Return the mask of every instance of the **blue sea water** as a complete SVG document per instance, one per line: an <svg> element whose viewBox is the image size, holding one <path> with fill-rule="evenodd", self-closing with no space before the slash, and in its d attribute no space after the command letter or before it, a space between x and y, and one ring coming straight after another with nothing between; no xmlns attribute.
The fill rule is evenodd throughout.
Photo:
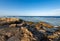
<svg viewBox="0 0 60 41"><path fill-rule="evenodd" d="M40 22L41 21L49 23L55 26L60 26L60 16L10 16L8 17L13 17L22 19L26 21Z"/></svg>

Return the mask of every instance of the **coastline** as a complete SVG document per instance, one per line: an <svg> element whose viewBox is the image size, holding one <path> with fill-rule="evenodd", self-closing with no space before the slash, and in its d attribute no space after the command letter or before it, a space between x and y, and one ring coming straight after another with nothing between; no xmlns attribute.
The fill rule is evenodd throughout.
<svg viewBox="0 0 60 41"><path fill-rule="evenodd" d="M0 18L0 33L1 31L0 36L1 39L0 40L3 41L3 40L6 41L14 41L12 40L20 41L50 41L54 40L52 41L59 40L60 38L59 39L60 32L60 28L59 30L60 26L56 27L46 22L41 21L43 22L35 22L37 23L30 21L26 21L19 18ZM20 37L17 37L18 36ZM6 37L7 37L7 38L6 39ZM27 39L27 37L28 37L28 38ZM42 37L42 38L41 39L41 37ZM25 39L26 39L27 40L25 40Z"/></svg>

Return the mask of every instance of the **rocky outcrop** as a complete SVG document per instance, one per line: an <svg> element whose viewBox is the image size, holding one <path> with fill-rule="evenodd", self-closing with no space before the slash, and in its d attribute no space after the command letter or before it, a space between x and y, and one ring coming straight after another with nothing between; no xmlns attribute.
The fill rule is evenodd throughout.
<svg viewBox="0 0 60 41"><path fill-rule="evenodd" d="M14 21L12 22L16 21L20 21L19 20L18 18L0 18L0 21L4 21L9 22Z"/></svg>
<svg viewBox="0 0 60 41"><path fill-rule="evenodd" d="M13 18L0 18L0 29L1 27L0 32L0 41L59 41L60 37L60 30L59 29L60 27L57 27L53 28L55 27L50 24L45 22L39 22L37 23L25 21L21 19ZM8 26L7 27L7 25L8 25ZM2 27L3 27L3 28L2 29ZM57 28L57 29L56 30L56 28Z"/></svg>
<svg viewBox="0 0 60 41"><path fill-rule="evenodd" d="M42 33L36 30L34 30L34 32L30 30L33 28L29 29L25 27L20 27L22 28L8 28L2 29L0 34L4 35L2 36L7 36L5 37L6 41L18 41L16 40L21 41L40 41L45 40L43 41L48 41L47 35L46 37L43 33ZM4 40L3 37L2 39ZM6 39L6 37L7 37L7 38Z"/></svg>
<svg viewBox="0 0 60 41"><path fill-rule="evenodd" d="M0 25L4 25L11 24L17 24L22 22L23 21L17 18L0 18Z"/></svg>

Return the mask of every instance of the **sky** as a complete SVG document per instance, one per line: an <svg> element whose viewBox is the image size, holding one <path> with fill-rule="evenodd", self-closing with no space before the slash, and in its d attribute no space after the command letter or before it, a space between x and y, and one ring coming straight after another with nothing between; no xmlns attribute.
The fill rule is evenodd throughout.
<svg viewBox="0 0 60 41"><path fill-rule="evenodd" d="M60 16L60 0L0 0L0 16Z"/></svg>

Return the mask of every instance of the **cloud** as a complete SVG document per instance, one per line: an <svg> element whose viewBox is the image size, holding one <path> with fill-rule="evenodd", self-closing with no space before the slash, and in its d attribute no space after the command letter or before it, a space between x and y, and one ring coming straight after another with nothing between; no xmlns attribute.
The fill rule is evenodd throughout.
<svg viewBox="0 0 60 41"><path fill-rule="evenodd" d="M3 16L14 16L12 15L19 16L60 16L60 9L54 9L52 10L43 10L45 11L41 10L21 10L23 11L19 10L21 11L14 10L10 11L12 10L0 10L0 15Z"/></svg>
<svg viewBox="0 0 60 41"><path fill-rule="evenodd" d="M31 15L40 16L60 16L60 9L53 9L55 10L51 10L39 11L38 10L36 11L28 12L32 14L29 15L33 14Z"/></svg>

